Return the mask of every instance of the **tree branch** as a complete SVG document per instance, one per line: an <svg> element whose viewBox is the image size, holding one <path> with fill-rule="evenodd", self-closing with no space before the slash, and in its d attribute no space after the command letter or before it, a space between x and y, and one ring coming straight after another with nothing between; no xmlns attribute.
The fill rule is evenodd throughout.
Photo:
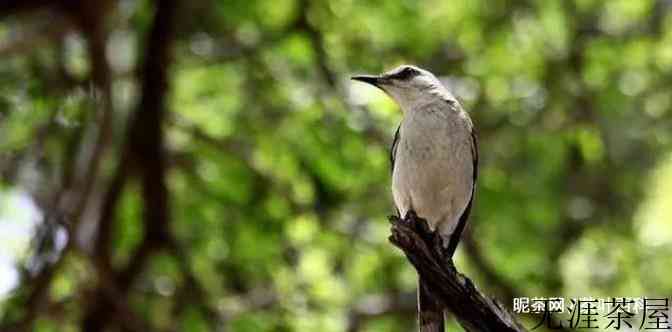
<svg viewBox="0 0 672 332"><path fill-rule="evenodd" d="M144 236L141 243L132 254L127 265L115 274L112 284L118 291L118 297L124 298L143 269L147 261L156 250L165 247L168 239L170 212L165 178L166 174L164 144L163 122L166 112L166 96L168 92L169 74L177 13L177 0L157 0L153 24L149 33L140 76L142 94L138 107L133 115L129 126L120 164L104 205L101 223L111 223L114 216L114 209L123 189L128 169L126 163L132 163L137 169L142 189ZM101 295L85 314L82 323L82 331L102 331L112 318L108 314L117 298L109 298L100 285L95 295Z"/></svg>
<svg viewBox="0 0 672 332"><path fill-rule="evenodd" d="M404 220L394 217L389 218L392 224L392 234L389 239L393 244L403 250L407 258L413 265L423 280L427 282L431 292L456 318L462 327L467 331L495 331L499 332L508 331L526 331L526 329L516 321L515 317L500 304L477 290L471 280L460 273L456 270L451 260L444 257L441 248L440 240L429 231L426 221L416 217L412 212Z"/></svg>

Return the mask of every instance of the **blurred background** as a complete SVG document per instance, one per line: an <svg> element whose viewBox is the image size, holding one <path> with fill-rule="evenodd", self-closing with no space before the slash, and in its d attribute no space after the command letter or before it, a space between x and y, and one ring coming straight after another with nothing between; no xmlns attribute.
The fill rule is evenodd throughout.
<svg viewBox="0 0 672 332"><path fill-rule="evenodd" d="M5 0L0 6L0 331L414 331L416 272L388 241L389 227L385 217L392 213L388 148L401 115L393 102L377 89L347 79L354 73L378 73L404 63L416 64L437 74L469 110L479 132L481 164L478 188L470 225L456 254L456 265L483 290L511 308L513 297L671 297L672 291L672 154L672 0L543 0L404 1L216 0L186 1L104 0ZM539 316L520 316L525 326L534 327ZM461 330L451 319L448 329Z"/></svg>

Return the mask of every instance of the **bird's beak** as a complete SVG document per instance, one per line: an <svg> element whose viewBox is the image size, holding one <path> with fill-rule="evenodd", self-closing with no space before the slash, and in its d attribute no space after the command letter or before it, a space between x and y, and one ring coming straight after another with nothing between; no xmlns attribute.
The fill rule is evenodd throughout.
<svg viewBox="0 0 672 332"><path fill-rule="evenodd" d="M381 76L373 75L355 75L357 76L352 76L351 79L354 80L362 82L367 83L380 88L381 84L383 84L383 79Z"/></svg>

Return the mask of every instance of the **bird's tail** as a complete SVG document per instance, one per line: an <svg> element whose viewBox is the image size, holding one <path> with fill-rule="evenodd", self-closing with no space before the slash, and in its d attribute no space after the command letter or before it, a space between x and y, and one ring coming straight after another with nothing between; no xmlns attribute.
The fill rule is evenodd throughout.
<svg viewBox="0 0 672 332"><path fill-rule="evenodd" d="M418 314L419 332L444 332L444 325L443 306L429 291L429 289L424 281L420 277L418 280Z"/></svg>

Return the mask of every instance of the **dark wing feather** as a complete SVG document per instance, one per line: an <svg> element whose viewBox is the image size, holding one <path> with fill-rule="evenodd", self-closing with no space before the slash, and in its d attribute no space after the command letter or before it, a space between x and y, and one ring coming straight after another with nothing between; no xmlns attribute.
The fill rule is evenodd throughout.
<svg viewBox="0 0 672 332"><path fill-rule="evenodd" d="M400 124L396 130L392 144L390 150L390 156L391 172L394 172L395 162L397 150L398 145L400 136L400 129L401 125ZM401 217L400 212L397 208L397 216Z"/></svg>
<svg viewBox="0 0 672 332"><path fill-rule="evenodd" d="M450 238L447 250L447 257L452 257L460 240L461 235L466 225L470 212L474 196L476 186L476 182L478 174L478 163L479 159L478 152L478 143L477 136L475 132L475 128L472 127L471 132L471 147L473 162L472 187L471 196L468 203L459 220L458 224Z"/></svg>
<svg viewBox="0 0 672 332"><path fill-rule="evenodd" d="M401 125L400 124L396 130L392 144L390 150L390 155L391 171L394 171L394 168L396 156L397 147L399 142L400 134L400 129Z"/></svg>

